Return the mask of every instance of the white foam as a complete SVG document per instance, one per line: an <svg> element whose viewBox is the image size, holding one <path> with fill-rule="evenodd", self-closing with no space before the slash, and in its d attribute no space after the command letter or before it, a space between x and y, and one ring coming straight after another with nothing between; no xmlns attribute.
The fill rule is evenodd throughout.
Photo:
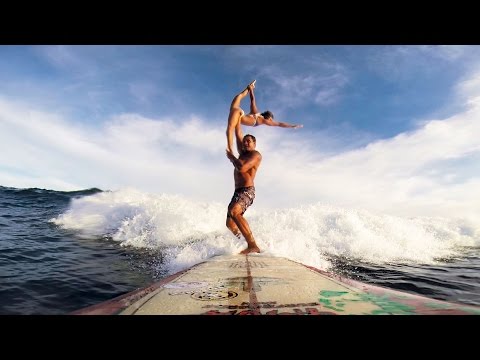
<svg viewBox="0 0 480 360"><path fill-rule="evenodd" d="M461 246L478 246L480 242L480 226L471 219L456 219L416 217L408 218L377 214L363 210L349 209L321 204L316 204L287 209L263 210L253 207L245 214L262 253L285 257L326 270L330 264L325 255L335 255L359 259L373 263L400 262L433 263L438 259L457 255ZM168 273L179 271L216 255L237 253L245 247L245 241L235 238L225 226L226 204L199 202L175 195L142 193L132 188L109 192L105 192L72 200L69 210L51 221L64 228L75 230L82 236L110 237L124 246L143 248L161 249L164 258L163 265Z"/></svg>

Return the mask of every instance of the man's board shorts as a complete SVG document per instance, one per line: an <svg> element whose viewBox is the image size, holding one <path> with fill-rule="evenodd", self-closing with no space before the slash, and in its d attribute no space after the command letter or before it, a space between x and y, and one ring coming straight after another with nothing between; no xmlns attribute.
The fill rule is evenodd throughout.
<svg viewBox="0 0 480 360"><path fill-rule="evenodd" d="M250 205L251 206L255 197L255 186L250 186L248 187L243 187L235 189L233 196L229 204L228 209L232 208L236 204L240 205L242 209L242 216ZM227 212L227 217L230 217L229 212Z"/></svg>

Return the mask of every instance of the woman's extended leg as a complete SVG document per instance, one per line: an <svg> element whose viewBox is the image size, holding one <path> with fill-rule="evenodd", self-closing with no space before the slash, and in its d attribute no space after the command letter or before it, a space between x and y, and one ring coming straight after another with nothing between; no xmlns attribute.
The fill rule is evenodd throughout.
<svg viewBox="0 0 480 360"><path fill-rule="evenodd" d="M227 150L233 154L233 137L235 129L237 125L240 121L240 119L243 115L243 111L239 108L232 108L229 115L227 129L226 128L227 144Z"/></svg>
<svg viewBox="0 0 480 360"><path fill-rule="evenodd" d="M244 114L240 107L241 100L243 99L254 85L256 80L255 80L246 87L243 91L235 96L231 103L230 110L226 132L227 140L227 150L233 153L233 137L235 128L241 117Z"/></svg>
<svg viewBox="0 0 480 360"><path fill-rule="evenodd" d="M255 99L254 92L253 90L255 86L253 81L251 88L249 84L250 90L249 94L250 96L250 112L251 114L255 114L259 112L257 108Z"/></svg>

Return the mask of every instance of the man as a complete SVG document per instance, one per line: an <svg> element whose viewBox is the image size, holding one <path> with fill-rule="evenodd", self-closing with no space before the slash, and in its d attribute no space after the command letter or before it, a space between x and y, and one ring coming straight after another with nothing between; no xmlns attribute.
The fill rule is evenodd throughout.
<svg viewBox="0 0 480 360"><path fill-rule="evenodd" d="M238 123L235 130L237 148L240 155L237 159L227 148L226 153L227 156L234 166L234 174L235 192L229 205L227 214L226 225L234 235L240 238L240 232L244 237L248 246L239 254L247 254L253 252L261 252L256 243L248 223L243 215L247 209L253 202L255 195L254 179L261 162L262 158L261 154L255 150L256 144L256 138L252 135L248 134L243 137L241 132L240 123Z"/></svg>

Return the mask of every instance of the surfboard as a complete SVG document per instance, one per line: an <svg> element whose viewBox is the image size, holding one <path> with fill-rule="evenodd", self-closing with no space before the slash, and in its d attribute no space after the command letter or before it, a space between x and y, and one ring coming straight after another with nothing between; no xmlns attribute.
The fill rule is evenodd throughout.
<svg viewBox="0 0 480 360"><path fill-rule="evenodd" d="M222 255L211 258L204 262L170 276L151 285L102 303L72 312L77 315L257 315L364 315L463 314L480 314L480 307L459 304L438 300L364 283L337 275L281 257L276 257L260 254L247 255Z"/></svg>

